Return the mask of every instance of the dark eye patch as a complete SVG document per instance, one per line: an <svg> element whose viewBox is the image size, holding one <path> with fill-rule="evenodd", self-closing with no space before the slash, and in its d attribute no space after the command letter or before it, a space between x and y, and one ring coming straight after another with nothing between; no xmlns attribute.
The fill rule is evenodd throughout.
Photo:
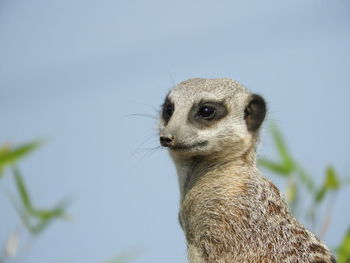
<svg viewBox="0 0 350 263"><path fill-rule="evenodd" d="M210 126L212 125L217 121L221 119L226 116L228 112L227 108L223 102L207 101L203 101L193 106L190 112L189 119L189 120L195 124L202 126Z"/></svg>
<svg viewBox="0 0 350 263"><path fill-rule="evenodd" d="M167 97L163 105L162 106L162 116L163 120L167 123L170 119L172 116L175 109L173 104L168 97Z"/></svg>

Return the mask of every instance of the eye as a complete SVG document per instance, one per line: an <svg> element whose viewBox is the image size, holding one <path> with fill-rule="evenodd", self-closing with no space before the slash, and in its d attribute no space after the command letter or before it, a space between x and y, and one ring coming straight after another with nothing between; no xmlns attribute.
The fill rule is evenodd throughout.
<svg viewBox="0 0 350 263"><path fill-rule="evenodd" d="M168 121L171 117L174 111L174 106L171 104L168 104L164 105L162 113L162 116L165 121Z"/></svg>
<svg viewBox="0 0 350 263"><path fill-rule="evenodd" d="M216 109L214 107L208 106L203 106L199 108L197 115L201 118L206 120L210 120L214 118L215 117Z"/></svg>

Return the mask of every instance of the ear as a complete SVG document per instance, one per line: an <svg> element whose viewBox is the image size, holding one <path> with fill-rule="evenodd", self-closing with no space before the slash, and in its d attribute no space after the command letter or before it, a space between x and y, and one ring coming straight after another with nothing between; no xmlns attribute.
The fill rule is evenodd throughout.
<svg viewBox="0 0 350 263"><path fill-rule="evenodd" d="M266 113L266 105L265 101L260 95L254 94L249 98L249 100L244 112L244 119L245 119L248 131L252 132L256 132L260 127L265 117Z"/></svg>

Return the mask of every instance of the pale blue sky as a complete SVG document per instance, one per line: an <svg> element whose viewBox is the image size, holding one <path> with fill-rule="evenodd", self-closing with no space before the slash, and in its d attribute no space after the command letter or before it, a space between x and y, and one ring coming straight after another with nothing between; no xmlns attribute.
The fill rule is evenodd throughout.
<svg viewBox="0 0 350 263"><path fill-rule="evenodd" d="M68 213L73 217L72 221L55 223L37 240L23 262L34 263L78 262L95 263L102 262L118 252L131 247L141 247L143 253L133 262L185 262L185 241L177 221L178 191L175 171L165 150L158 150L148 157L146 148L158 146L155 120L125 116L136 113L156 114L151 107L158 108L173 83L194 77L227 77L236 79L252 90L263 95L269 103L270 117L280 126L289 142L291 150L318 181L322 180L324 165L332 163L342 175L350 175L349 107L350 87L350 5L348 1L303 0L285 1L159 1L99 1L65 0L55 1L33 0L0 0L0 142L10 141L18 144L39 137L48 138L48 143L34 154L22 162L20 167L26 178L35 202L45 207L66 196L73 198ZM338 243L344 231L350 224L349 194L349 188L339 195L332 227L325 240L331 247ZM9 174L0 184L0 207L1 211L0 242L18 225L18 218L5 193L14 191ZM274 151L265 131L260 152L269 154ZM140 145L151 135L151 139Z"/></svg>

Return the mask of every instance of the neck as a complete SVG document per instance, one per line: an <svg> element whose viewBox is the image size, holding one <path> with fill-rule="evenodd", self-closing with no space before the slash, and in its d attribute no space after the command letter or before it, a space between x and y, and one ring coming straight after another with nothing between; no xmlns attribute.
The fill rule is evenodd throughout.
<svg viewBox="0 0 350 263"><path fill-rule="evenodd" d="M248 150L238 157L233 154L227 153L216 153L209 156L201 156L187 157L172 155L173 160L175 164L177 171L180 190L180 197L182 201L187 193L196 183L199 179L206 175L210 174L214 174L221 173L221 171L230 171L234 172L243 168L252 167L256 167L256 151L255 147L248 148Z"/></svg>

